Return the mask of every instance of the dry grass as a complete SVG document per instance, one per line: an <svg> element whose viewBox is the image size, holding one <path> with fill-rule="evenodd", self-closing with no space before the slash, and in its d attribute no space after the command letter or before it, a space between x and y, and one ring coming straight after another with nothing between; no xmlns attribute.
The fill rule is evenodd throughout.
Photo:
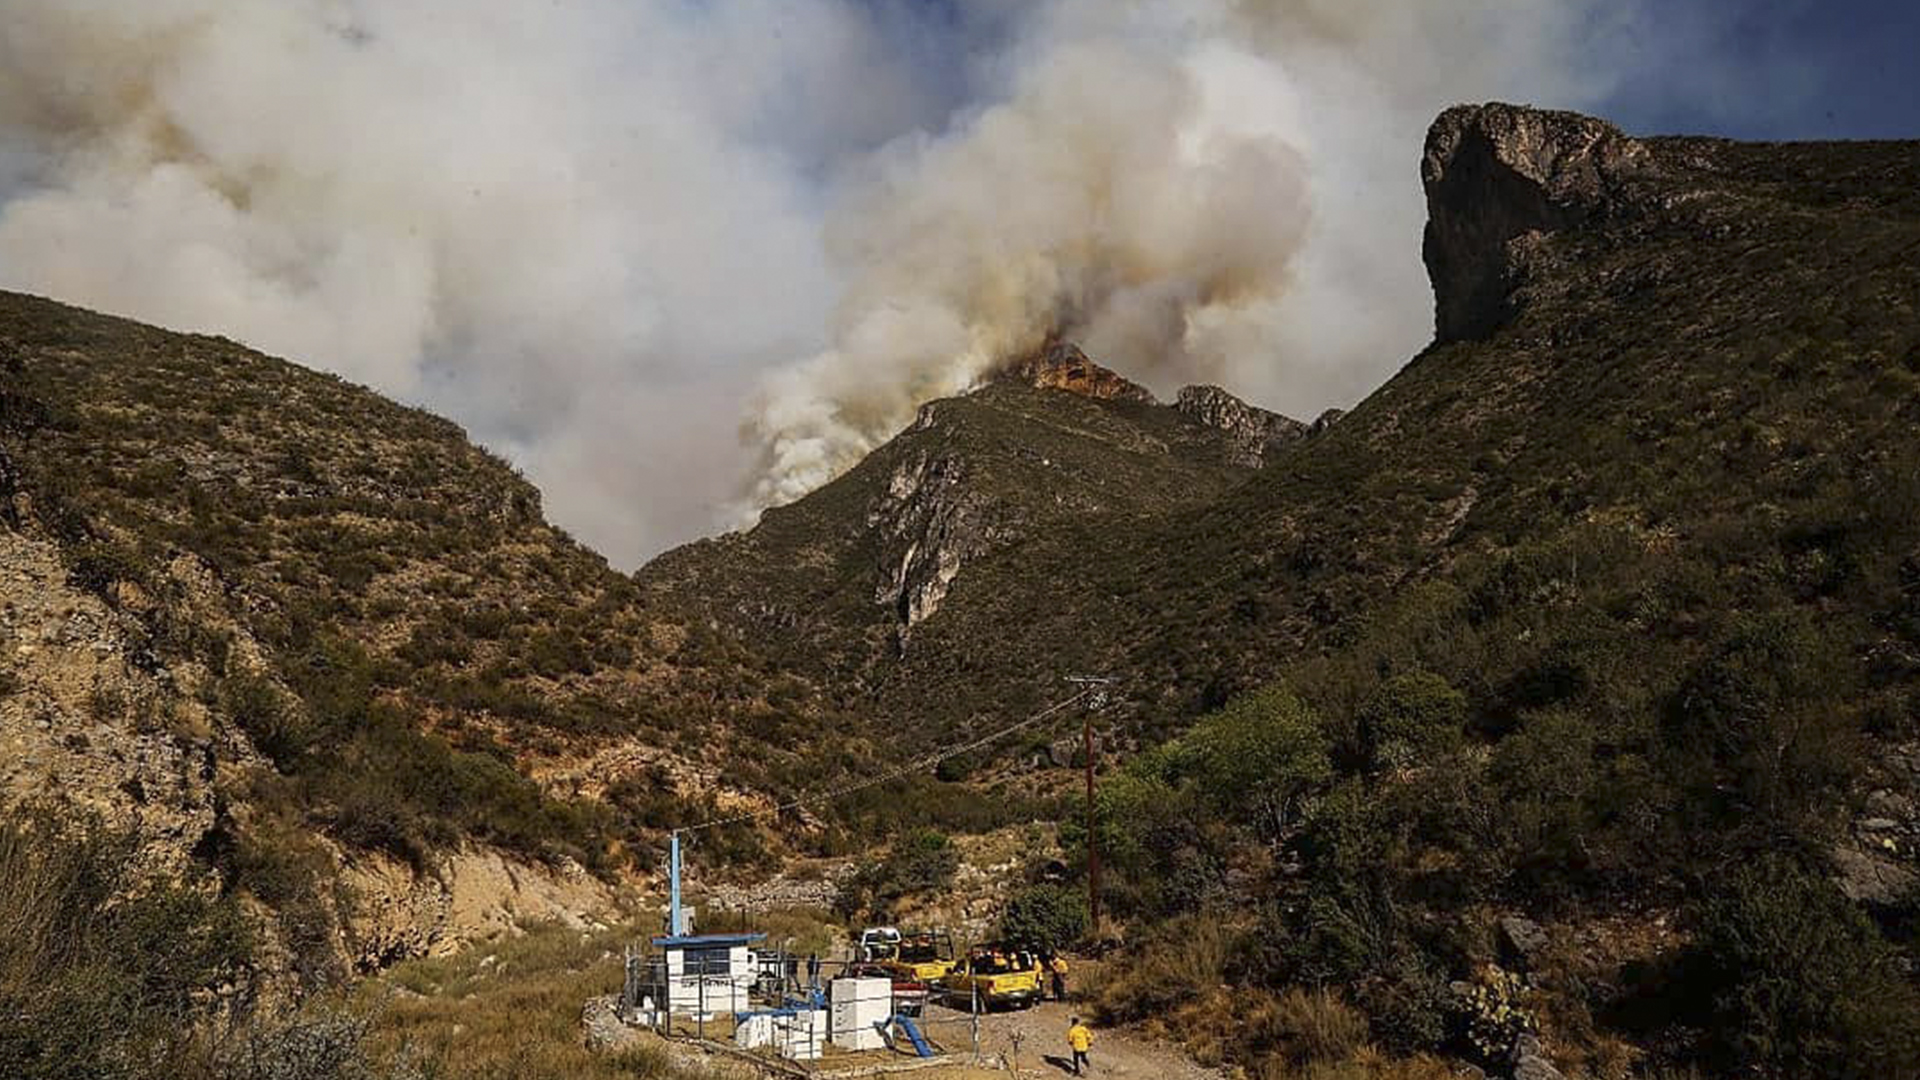
<svg viewBox="0 0 1920 1080"><path fill-rule="evenodd" d="M1306 989L1295 987L1287 990L1274 1005L1274 1028L1295 1059L1308 1062L1336 1062L1344 1059L1362 1047L1369 1033L1367 1018L1345 1002L1338 992L1326 988Z"/></svg>
<svg viewBox="0 0 1920 1080"><path fill-rule="evenodd" d="M1083 983L1085 994L1093 1001L1095 1014L1104 1023L1121 1023L1145 1020L1165 1014L1177 1006L1206 997L1221 986L1225 970L1233 955L1234 941L1232 933L1215 920L1188 918L1169 923L1157 936L1122 959L1088 971Z"/></svg>
<svg viewBox="0 0 1920 1080"><path fill-rule="evenodd" d="M1223 971L1232 956L1234 934L1216 921L1182 920L1177 934L1162 934L1123 960L1103 965L1088 975L1087 990L1104 1022L1137 1022L1148 1035L1178 1041L1198 1063L1207 1066L1236 1066L1264 1080L1435 1080L1452 1075L1445 1062L1435 1057L1392 1058L1369 1045L1369 1019L1333 989L1293 987L1281 993L1223 985Z"/></svg>
<svg viewBox="0 0 1920 1080"><path fill-rule="evenodd" d="M367 993L383 1005L377 1036L389 1051L408 1055L442 1077L480 1080L561 1077L589 1080L666 1076L669 1065L660 1054L640 1051L604 1056L585 1049L580 1026L581 1008L588 998L617 991L621 982L621 948L637 934L619 930L589 934L549 925L530 930L526 935L474 947L449 958L419 960L400 964L372 984Z"/></svg>
<svg viewBox="0 0 1920 1080"><path fill-rule="evenodd" d="M1361 1048L1349 1058L1338 1062L1319 1062L1295 1068L1276 1060L1258 1069L1259 1080L1453 1080L1457 1075L1446 1061L1428 1054L1404 1059L1391 1058L1370 1048Z"/></svg>
<svg viewBox="0 0 1920 1080"><path fill-rule="evenodd" d="M795 907L753 913L718 910L702 911L699 931L710 933L745 932L766 933L768 945L789 948L799 954L830 955L846 935L840 920L823 907Z"/></svg>

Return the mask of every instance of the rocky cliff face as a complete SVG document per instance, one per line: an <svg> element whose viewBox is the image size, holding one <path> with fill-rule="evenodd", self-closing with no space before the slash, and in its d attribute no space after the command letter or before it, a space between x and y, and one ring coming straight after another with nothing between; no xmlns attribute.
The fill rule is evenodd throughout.
<svg viewBox="0 0 1920 1080"><path fill-rule="evenodd" d="M1160 405L1147 389L1096 363L1074 344L1054 342L998 371L970 394L925 404L910 427L847 474L796 504L769 510L754 530L669 552L637 575L646 589L682 598L774 651L801 650L807 661L876 672L895 662L966 581L971 568L1062 531L1100 527L1129 528L1134 520L1195 503L1245 479L1267 454L1293 436L1299 425L1210 387L1185 394L1179 406Z"/></svg>
<svg viewBox="0 0 1920 1080"><path fill-rule="evenodd" d="M1004 531L994 522L993 500L967 483L969 468L966 458L919 451L897 465L888 478L884 493L872 504L867 516L867 526L885 536L874 601L892 610L905 633L936 612L966 562L994 547Z"/></svg>
<svg viewBox="0 0 1920 1080"><path fill-rule="evenodd" d="M1273 451L1307 436L1310 430L1309 425L1247 403L1217 386L1200 385L1183 388L1178 394L1174 408L1199 422L1226 434L1230 442L1233 461L1254 469L1262 466Z"/></svg>
<svg viewBox="0 0 1920 1080"><path fill-rule="evenodd" d="M1607 122L1572 113L1544 111L1502 104L1454 107L1440 116L1430 129L1420 167L1430 213L1422 249L1436 299L1436 338L1442 342L1485 337L1511 314L1510 297L1525 269L1524 253L1514 243L1532 234L1561 230L1621 208L1631 183L1651 170L1648 148Z"/></svg>

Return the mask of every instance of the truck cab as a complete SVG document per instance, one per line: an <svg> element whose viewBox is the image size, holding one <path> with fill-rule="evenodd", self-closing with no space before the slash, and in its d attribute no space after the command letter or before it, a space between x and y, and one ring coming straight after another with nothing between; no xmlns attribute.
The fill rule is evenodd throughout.
<svg viewBox="0 0 1920 1080"><path fill-rule="evenodd" d="M892 960L898 951L902 938L901 932L895 927L870 927L862 930L857 945L857 956L859 960L867 962L878 962Z"/></svg>

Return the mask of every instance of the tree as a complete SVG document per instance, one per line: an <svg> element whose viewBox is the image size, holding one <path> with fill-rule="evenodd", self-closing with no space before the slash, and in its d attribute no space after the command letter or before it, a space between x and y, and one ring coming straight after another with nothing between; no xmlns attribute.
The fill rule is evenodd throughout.
<svg viewBox="0 0 1920 1080"><path fill-rule="evenodd" d="M1221 710L1201 720L1181 742L1178 768L1208 801L1276 836L1289 822L1299 799L1307 792L1326 783L1332 775L1327 740L1316 715L1289 690L1275 684L1236 698Z"/></svg>
<svg viewBox="0 0 1920 1080"><path fill-rule="evenodd" d="M1088 914L1085 895L1079 890L1055 884L1041 884L1029 888L1011 898L1001 919L1001 935L1003 939L1018 946L1045 952L1056 952L1082 937L1088 927Z"/></svg>
<svg viewBox="0 0 1920 1080"><path fill-rule="evenodd" d="M960 855L946 835L930 829L920 829L895 839L884 859L861 866L843 885L838 906L845 915L856 915L867 911L881 916L890 911L898 900L909 894L934 892L950 884L958 868Z"/></svg>

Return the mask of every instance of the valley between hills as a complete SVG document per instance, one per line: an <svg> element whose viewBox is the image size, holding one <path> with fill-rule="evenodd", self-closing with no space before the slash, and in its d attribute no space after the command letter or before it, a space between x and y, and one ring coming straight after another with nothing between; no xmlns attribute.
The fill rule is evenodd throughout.
<svg viewBox="0 0 1920 1080"><path fill-rule="evenodd" d="M651 1051L596 1055L579 1045L579 1003L618 988L617 943L655 930L668 831L718 819L688 850L705 926L769 928L827 950L865 924L944 922L977 937L1021 933L1090 959L1075 1004L1103 1023L1238 1076L1920 1076L1920 143L1759 144L1632 136L1592 117L1492 104L1447 110L1421 148L1435 340L1347 412L1288 419L1206 386L1164 402L1063 339L1038 342L968 394L926 403L910 426L845 473L745 530L682 546L625 575L544 518L538 490L449 421L220 338L166 331L12 292L0 302L0 893L0 1076L242 1075L231 1040L333 1047L339 1075L665 1075L688 1068ZM1073 694L1067 675L1112 678L1104 705L1018 726ZM1086 716L1100 744L1093 814L1080 802ZM1097 926L1083 902L1089 836L1105 862Z"/></svg>

